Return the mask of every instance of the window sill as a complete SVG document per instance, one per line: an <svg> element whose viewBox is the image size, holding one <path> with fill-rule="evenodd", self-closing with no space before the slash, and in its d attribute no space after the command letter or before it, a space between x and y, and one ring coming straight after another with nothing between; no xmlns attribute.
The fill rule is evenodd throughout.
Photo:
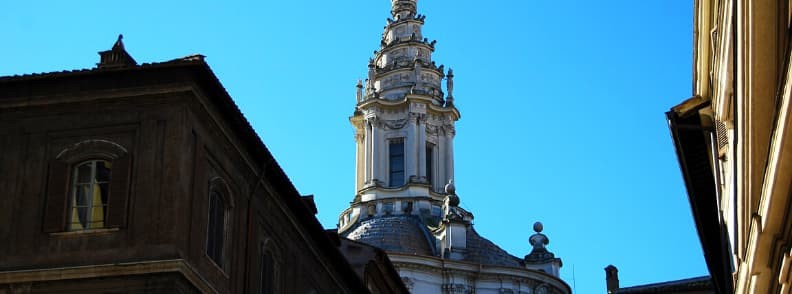
<svg viewBox="0 0 792 294"><path fill-rule="evenodd" d="M97 229L80 230L72 231L58 232L49 234L50 237L62 237L66 238L73 237L78 237L90 235L91 236L108 234L119 231L119 228L99 228Z"/></svg>

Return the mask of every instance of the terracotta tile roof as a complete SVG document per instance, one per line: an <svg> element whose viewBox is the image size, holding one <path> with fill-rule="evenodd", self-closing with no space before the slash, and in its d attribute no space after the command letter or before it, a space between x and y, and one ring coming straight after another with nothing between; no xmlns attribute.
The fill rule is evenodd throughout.
<svg viewBox="0 0 792 294"><path fill-rule="evenodd" d="M0 76L0 82L13 82L27 80L45 79L57 77L76 76L83 74L90 74L134 70L143 70L152 68L193 64L205 64L204 59L205 56L197 54L187 56L167 61L161 62L144 63L139 65L133 65L120 67L104 68L99 67L67 70L48 72L34 73L30 73L18 75Z"/></svg>

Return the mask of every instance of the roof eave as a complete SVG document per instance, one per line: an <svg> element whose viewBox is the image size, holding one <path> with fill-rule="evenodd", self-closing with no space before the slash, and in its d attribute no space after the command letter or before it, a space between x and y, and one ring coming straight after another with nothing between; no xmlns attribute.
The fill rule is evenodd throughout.
<svg viewBox="0 0 792 294"><path fill-rule="evenodd" d="M702 125L703 119L698 110L710 106L710 101L694 98L688 100L666 113L680 168L686 188L693 216L708 268L713 280L715 290L719 293L733 293L733 288L731 262L724 224L722 223L718 205L718 193L711 162L711 152L707 137L712 133L712 128Z"/></svg>

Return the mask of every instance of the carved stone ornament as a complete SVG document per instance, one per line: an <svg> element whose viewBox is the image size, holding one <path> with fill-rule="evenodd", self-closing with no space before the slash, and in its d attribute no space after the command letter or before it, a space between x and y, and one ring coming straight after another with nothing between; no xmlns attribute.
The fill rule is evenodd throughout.
<svg viewBox="0 0 792 294"><path fill-rule="evenodd" d="M545 285L540 285L535 289L534 293L539 294L545 294L549 293L548 291L548 287Z"/></svg>
<svg viewBox="0 0 792 294"><path fill-rule="evenodd" d="M381 127L382 125L382 121L378 118L376 116L373 116L366 118L366 121L370 126L375 127Z"/></svg>
<svg viewBox="0 0 792 294"><path fill-rule="evenodd" d="M412 291L414 287L414 282L411 278L407 277L402 277L402 280L406 288L410 291Z"/></svg>
<svg viewBox="0 0 792 294"><path fill-rule="evenodd" d="M475 289L468 285L460 284L452 284L448 283L450 284L444 284L443 287L444 293L457 294L467 294L474 293Z"/></svg>
<svg viewBox="0 0 792 294"><path fill-rule="evenodd" d="M437 135L438 129L438 127L434 125L429 124L425 124L425 126L426 134L432 136Z"/></svg>
<svg viewBox="0 0 792 294"><path fill-rule="evenodd" d="M454 125L450 124L446 124L441 127L446 135L454 136L455 134L455 129Z"/></svg>
<svg viewBox="0 0 792 294"><path fill-rule="evenodd" d="M356 132L355 137L356 142L363 142L363 141L365 138L365 134L362 132Z"/></svg>
<svg viewBox="0 0 792 294"><path fill-rule="evenodd" d="M409 115L409 122L414 124L418 122L420 115L421 114L410 112Z"/></svg>
<svg viewBox="0 0 792 294"><path fill-rule="evenodd" d="M427 107L426 104L420 103L411 103L409 109L410 112L425 114L427 111L426 112Z"/></svg>
<svg viewBox="0 0 792 294"><path fill-rule="evenodd" d="M382 124L387 128L392 130L396 130L400 129L404 127L408 121L408 119L400 119L396 120L382 120Z"/></svg>

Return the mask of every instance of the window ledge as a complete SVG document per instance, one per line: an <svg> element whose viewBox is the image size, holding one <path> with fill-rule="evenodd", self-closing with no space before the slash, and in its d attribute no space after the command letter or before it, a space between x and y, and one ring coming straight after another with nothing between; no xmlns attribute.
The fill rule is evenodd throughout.
<svg viewBox="0 0 792 294"><path fill-rule="evenodd" d="M89 235L102 235L111 233L119 231L119 228L100 228L96 229L80 230L62 232L50 233L49 236L54 237L79 237Z"/></svg>

